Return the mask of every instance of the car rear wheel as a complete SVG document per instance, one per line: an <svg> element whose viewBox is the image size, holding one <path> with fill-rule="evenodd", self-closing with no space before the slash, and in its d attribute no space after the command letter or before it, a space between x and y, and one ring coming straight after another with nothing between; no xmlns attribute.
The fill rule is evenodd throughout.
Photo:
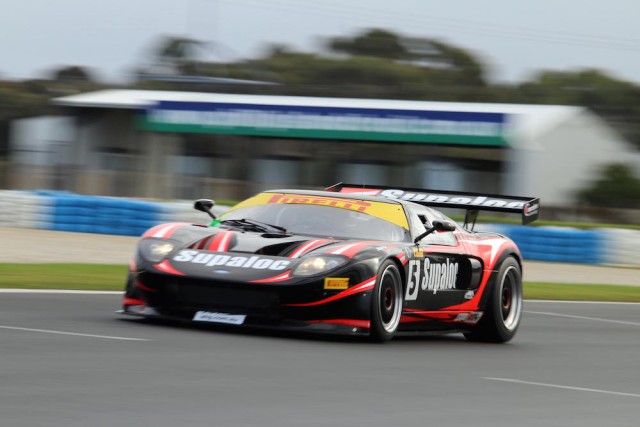
<svg viewBox="0 0 640 427"><path fill-rule="evenodd" d="M464 334L466 338L472 341L506 343L513 338L518 328L522 314L522 276L521 269L518 263L513 257L508 257L501 265L496 280L491 289L482 319L471 331Z"/></svg>
<svg viewBox="0 0 640 427"><path fill-rule="evenodd" d="M400 273L396 265L391 261L386 260L380 267L373 293L371 311L371 337L374 341L381 342L390 340L395 334L399 325L403 303L403 293Z"/></svg>

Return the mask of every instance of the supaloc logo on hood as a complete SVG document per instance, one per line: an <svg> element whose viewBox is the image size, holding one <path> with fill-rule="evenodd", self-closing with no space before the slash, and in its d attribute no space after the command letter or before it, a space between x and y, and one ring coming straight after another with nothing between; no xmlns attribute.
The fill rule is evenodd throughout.
<svg viewBox="0 0 640 427"><path fill-rule="evenodd" d="M241 268L248 269L280 271L285 269L293 262L289 260L275 259L258 256L246 256L221 254L206 252L202 252L195 250L182 250L173 256L172 260L176 262L182 262L205 265L209 267L215 267L220 266Z"/></svg>

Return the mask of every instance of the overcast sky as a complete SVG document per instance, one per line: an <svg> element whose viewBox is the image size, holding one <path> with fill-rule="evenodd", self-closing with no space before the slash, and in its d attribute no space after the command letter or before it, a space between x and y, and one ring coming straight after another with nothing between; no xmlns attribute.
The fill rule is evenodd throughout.
<svg viewBox="0 0 640 427"><path fill-rule="evenodd" d="M476 52L489 69L493 81L522 81L541 69L572 70L592 67L605 70L617 77L640 83L640 0L539 0L533 1L501 0L135 0L2 0L0 15L0 77L14 79L42 77L55 68L66 65L77 65L91 67L98 78L104 81L124 81L131 69L144 63L161 35L185 36L215 43L218 47L209 58L226 61L258 56L269 43L285 44L300 50L319 50L322 42L330 37L353 35L365 28L383 28L409 36L436 38Z"/></svg>

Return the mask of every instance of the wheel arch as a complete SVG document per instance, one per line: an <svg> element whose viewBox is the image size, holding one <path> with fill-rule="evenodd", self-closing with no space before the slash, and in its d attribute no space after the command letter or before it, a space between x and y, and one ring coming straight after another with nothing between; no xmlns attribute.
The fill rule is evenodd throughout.
<svg viewBox="0 0 640 427"><path fill-rule="evenodd" d="M520 269L521 275L523 266L522 263L522 257L520 253L514 248L508 248L501 252L498 258L490 275L489 279L487 283L480 301L480 306L483 311L486 306L491 293L491 290L495 284L497 279L499 270L504 261L510 257L515 259Z"/></svg>
<svg viewBox="0 0 640 427"><path fill-rule="evenodd" d="M405 292L406 294L406 285L407 285L406 281L407 275L406 271L405 266L396 256L391 256L381 260L381 264L388 260L392 261L396 266L398 269L400 276L402 289L403 291L403 296Z"/></svg>

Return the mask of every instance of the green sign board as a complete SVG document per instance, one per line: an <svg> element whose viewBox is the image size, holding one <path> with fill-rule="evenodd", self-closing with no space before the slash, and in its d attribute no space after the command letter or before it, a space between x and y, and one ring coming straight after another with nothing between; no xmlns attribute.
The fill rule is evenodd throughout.
<svg viewBox="0 0 640 427"><path fill-rule="evenodd" d="M487 113L356 108L295 106L162 101L148 109L139 122L139 129L158 132L189 133L204 133L310 139L353 140L416 143L434 143L501 147L508 145L504 136L505 115L500 113Z"/></svg>

